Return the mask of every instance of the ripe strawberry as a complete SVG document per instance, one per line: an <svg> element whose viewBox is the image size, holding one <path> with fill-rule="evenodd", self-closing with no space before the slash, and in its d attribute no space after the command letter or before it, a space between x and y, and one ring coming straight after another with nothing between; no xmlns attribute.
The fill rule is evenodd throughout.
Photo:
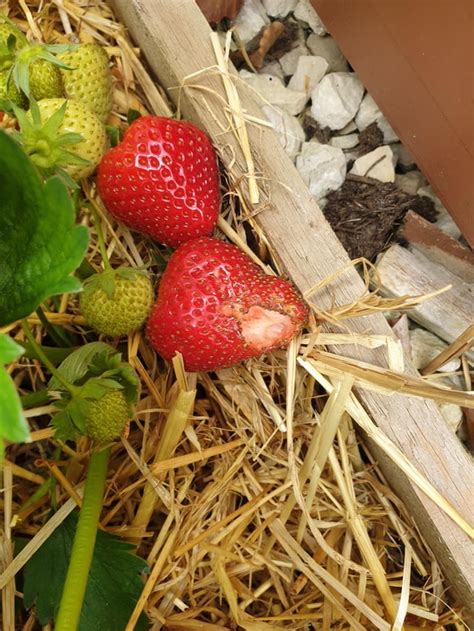
<svg viewBox="0 0 474 631"><path fill-rule="evenodd" d="M190 371L208 371L229 366L275 348L286 345L302 327L308 316L308 309L294 288L282 278L267 275L246 255L235 246L213 238L200 238L188 242L179 247L171 257L160 284L158 296L147 325L147 334L153 346L165 359L170 360L177 351L182 352L186 369Z"/></svg>
<svg viewBox="0 0 474 631"><path fill-rule="evenodd" d="M116 270L109 270L92 276L85 281L84 290L80 296L80 309L88 324L98 332L113 337L128 335L143 325L149 314L153 301L153 287L147 275L142 271L129 268L120 268Z"/></svg>
<svg viewBox="0 0 474 631"><path fill-rule="evenodd" d="M220 204L219 179L216 156L209 140L203 132L189 122L179 122L166 117L145 116L134 121L125 134L122 142L107 152L98 168L98 186L103 202L111 214L131 228L171 247L175 247L193 238L210 235L216 223Z"/></svg>
<svg viewBox="0 0 474 631"><path fill-rule="evenodd" d="M58 55L59 59L70 68L61 70L64 87L67 97L81 101L104 122L110 113L112 106L112 76L109 65L109 60L105 49L99 45L94 43L82 44L75 50Z"/></svg>
<svg viewBox="0 0 474 631"><path fill-rule="evenodd" d="M87 411L87 415L85 423L87 436L95 440L101 442L107 442L116 439L121 435L130 416L130 407L122 391L120 390L111 390L100 399L89 402Z"/></svg>

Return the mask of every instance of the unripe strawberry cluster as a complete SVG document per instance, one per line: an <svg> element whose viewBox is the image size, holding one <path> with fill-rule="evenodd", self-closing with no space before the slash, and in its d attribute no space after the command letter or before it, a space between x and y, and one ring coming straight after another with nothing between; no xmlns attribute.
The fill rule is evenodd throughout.
<svg viewBox="0 0 474 631"><path fill-rule="evenodd" d="M21 141L25 151L38 166L50 174L61 168L75 181L92 174L107 148L106 128L104 124L110 113L112 105L112 76L106 51L102 46L92 43L77 45L46 45L29 41L18 27L4 16L0 16L0 101L10 104L19 120L18 110L28 110L33 102L37 103L41 117L37 122L30 113L23 121ZM47 121L64 106L65 110L61 121L49 126ZM71 133L77 137L77 142L71 139Z"/></svg>

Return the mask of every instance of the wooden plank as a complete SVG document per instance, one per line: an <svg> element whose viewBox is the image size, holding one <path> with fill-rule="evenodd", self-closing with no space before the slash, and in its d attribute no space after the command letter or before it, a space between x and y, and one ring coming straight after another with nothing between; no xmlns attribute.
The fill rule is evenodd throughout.
<svg viewBox="0 0 474 631"><path fill-rule="evenodd" d="M473 35L473 13L471 0L416 0L311 0L314 7L349 61L448 210L470 244L474 247L474 184L472 176L474 169L474 127L472 123L473 80L474 72L472 39Z"/></svg>
<svg viewBox="0 0 474 631"><path fill-rule="evenodd" d="M442 339L449 343L457 339L469 326L473 322L474 306L474 286L464 282L456 275L428 259L416 250L412 252L398 245L390 247L379 259L377 266L381 283L381 290L384 295L392 297L400 297L404 295L417 295L426 294L450 285L452 288L426 302L422 302L407 313L410 318L437 335ZM474 352L467 353L469 359L474 360Z"/></svg>
<svg viewBox="0 0 474 631"><path fill-rule="evenodd" d="M427 258L439 264L469 283L474 283L474 252L441 230L434 224L429 222L413 211L408 211L405 217L399 235L409 243L411 250L416 249Z"/></svg>
<svg viewBox="0 0 474 631"><path fill-rule="evenodd" d="M176 102L179 98L183 117L196 123L211 136L225 166L232 165L232 172L242 180L242 190L248 201L245 160L228 124L223 105L226 98L221 78L212 68L216 62L210 41L210 28L193 0L113 0L113 5L171 98ZM261 202L251 210L258 211L257 220L280 258L280 263L302 292L349 262L347 255L324 218L317 204L281 147L273 131L249 124L248 133L259 180ZM389 397L361 390L357 393L363 405L387 435L468 521L471 513L470 482L473 478L471 463L461 446L446 425L435 404L429 401L396 395ZM394 487L409 507L460 599L467 604L473 602L472 585L474 581L469 561L470 541L465 533L402 474L383 452L374 448L374 453ZM364 292L364 286L358 274L352 269L314 297L321 308L329 308L335 296L338 303L351 303ZM355 332L391 335L391 330L384 317L375 315L348 323ZM387 355L384 349L367 350L355 347L344 347L345 355L387 367ZM236 81L242 105L247 114L262 117L253 93L241 82ZM178 88L189 75L194 75L192 83L204 87L206 91L194 88L179 92ZM204 68L211 69L206 74L195 76ZM341 348L335 347L332 352L341 353Z"/></svg>

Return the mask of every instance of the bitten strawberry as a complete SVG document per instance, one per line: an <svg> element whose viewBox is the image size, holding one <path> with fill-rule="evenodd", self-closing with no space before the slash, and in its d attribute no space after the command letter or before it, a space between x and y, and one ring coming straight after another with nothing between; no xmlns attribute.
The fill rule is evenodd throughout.
<svg viewBox="0 0 474 631"><path fill-rule="evenodd" d="M308 308L292 285L282 278L266 275L251 259L235 246L213 238L201 238L182 244L171 257L160 284L157 300L147 324L147 334L153 346L165 359L170 360L178 350L182 353L186 369L190 371L208 371L232 365L278 347L286 345L301 328L308 317Z"/></svg>
<svg viewBox="0 0 474 631"><path fill-rule="evenodd" d="M176 121L166 117L145 116L134 121L127 131L121 143L106 153L98 168L98 186L103 202L111 214L132 229L143 233L160 242L175 248L190 239L211 235L216 222L220 205L219 179L216 155L206 134L190 123Z"/></svg>
<svg viewBox="0 0 474 631"><path fill-rule="evenodd" d="M84 282L84 290L80 296L80 309L88 324L98 332L113 337L127 335L139 328L144 324L150 312L153 301L153 287L150 280L145 272L129 268L119 268L115 270L110 269L90 277Z"/></svg>

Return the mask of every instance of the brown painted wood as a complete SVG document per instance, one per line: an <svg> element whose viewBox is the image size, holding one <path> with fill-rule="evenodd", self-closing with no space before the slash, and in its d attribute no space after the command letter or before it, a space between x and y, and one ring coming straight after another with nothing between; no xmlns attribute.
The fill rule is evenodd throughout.
<svg viewBox="0 0 474 631"><path fill-rule="evenodd" d="M253 209L248 197L245 160L225 116L223 104L226 98L221 76L211 71L198 77L195 73L214 66L216 62L210 41L210 28L193 0L112 0L113 5L171 99L176 103L179 98L183 118L193 121L210 135L225 166L230 168L259 224L280 260L281 266L303 292L349 263L348 257L303 181L281 146L273 130L254 125L247 126L257 173L265 176L259 180L260 204ZM435 404L428 400L398 395L386 396L359 388L357 396L377 424L405 455L469 522L472 518L470 486L474 480L472 464L457 439L449 429ZM460 600L468 605L474 602L472 587L474 578L470 561L471 541L466 533L416 487L386 455L369 441L372 450L391 483L410 510L425 538L429 543ZM357 272L351 267L344 276L340 276L315 297L320 309L329 309L334 304L352 303L364 293L365 287ZM331 351L382 366L388 366L386 350L335 346ZM393 335L383 315L374 315L347 322L354 332ZM236 80L242 107L249 115L263 118L253 93L242 81ZM183 80L193 74L192 85L200 84L206 91L194 88L178 90Z"/></svg>
<svg viewBox="0 0 474 631"><path fill-rule="evenodd" d="M402 141L406 146L469 242L474 246L474 40L473 3L468 0L312 0L313 5L326 26Z"/></svg>

